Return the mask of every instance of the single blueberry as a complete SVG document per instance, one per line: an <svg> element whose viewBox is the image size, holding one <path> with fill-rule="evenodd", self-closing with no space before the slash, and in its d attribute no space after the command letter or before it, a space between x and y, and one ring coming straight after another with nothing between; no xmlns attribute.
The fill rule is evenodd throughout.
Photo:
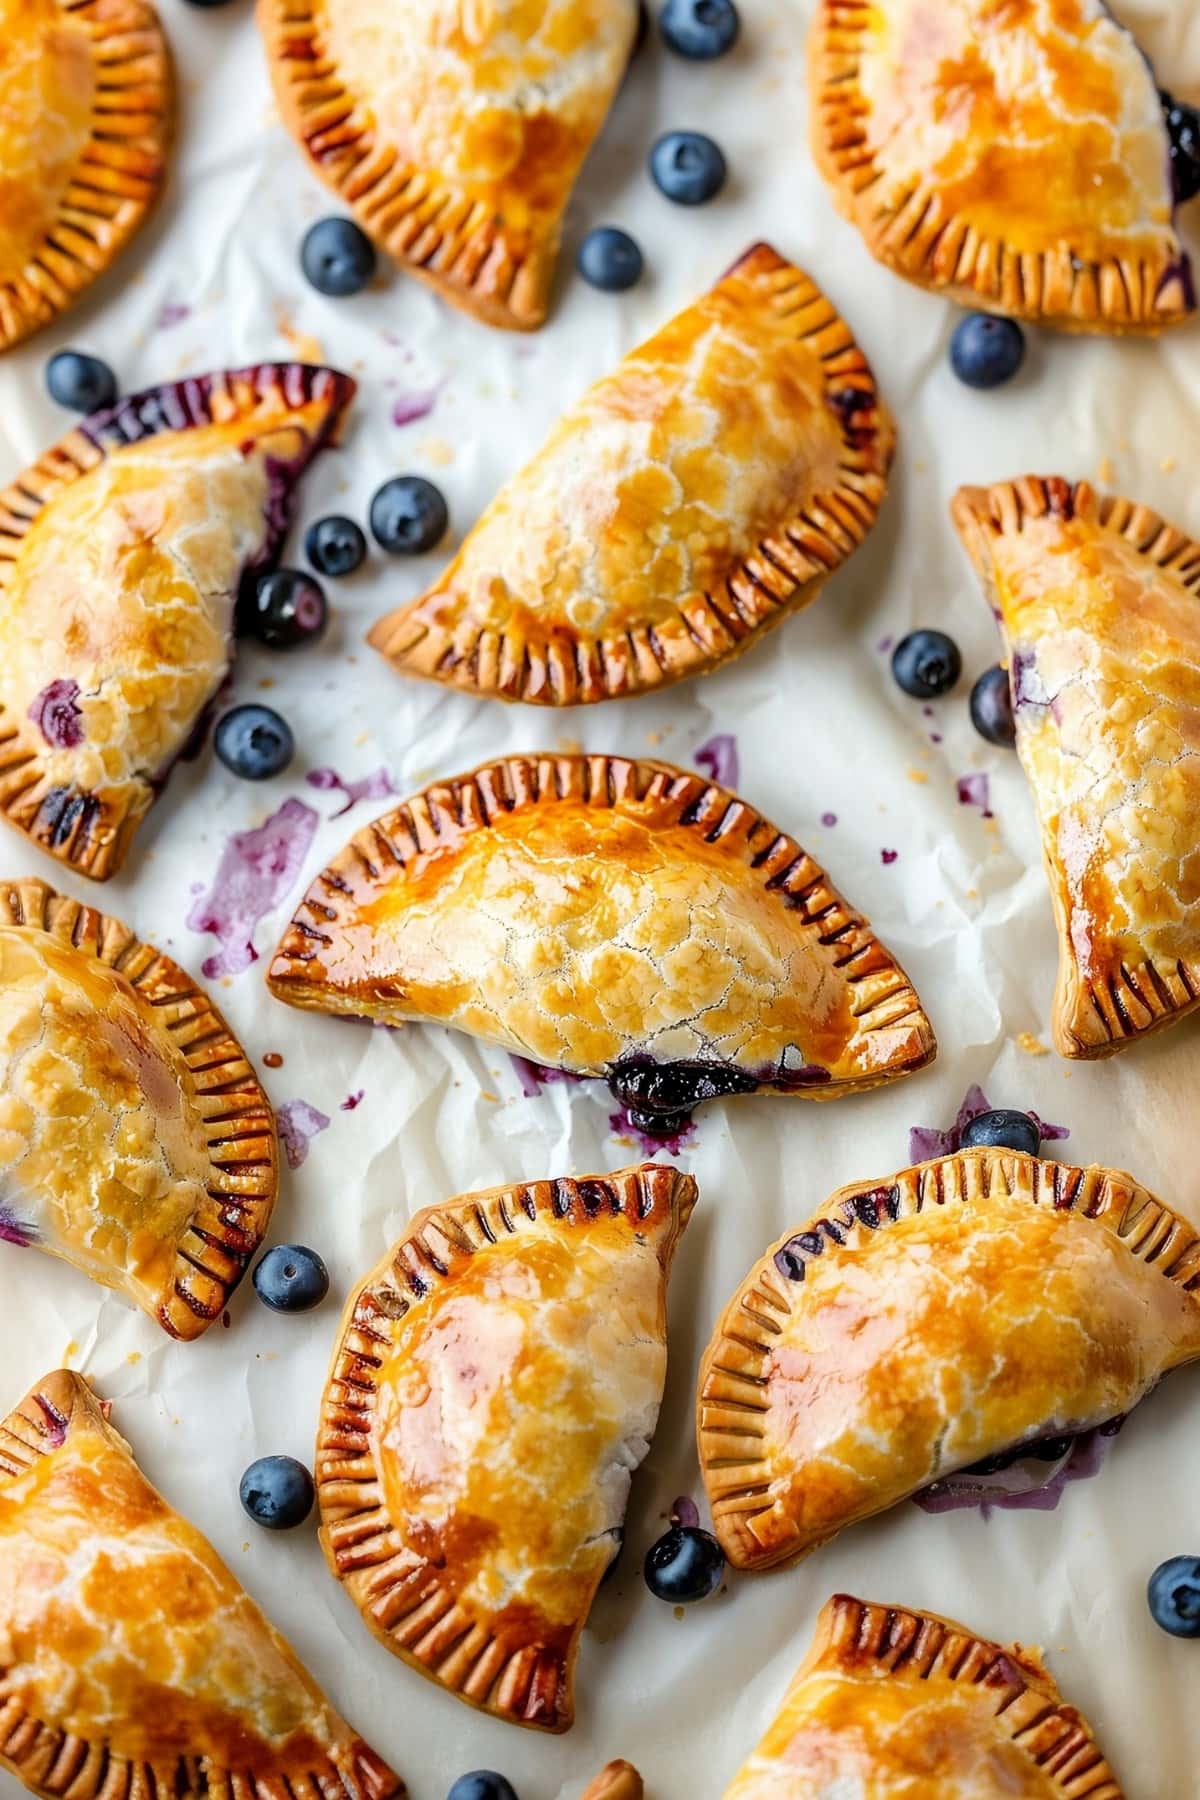
<svg viewBox="0 0 1200 1800"><path fill-rule="evenodd" d="M365 559L367 548L366 536L357 522L343 515L330 515L314 522L308 529L305 539L305 553L317 573L332 578L344 577L356 571Z"/></svg>
<svg viewBox="0 0 1200 1800"><path fill-rule="evenodd" d="M740 20L734 0L667 0L659 16L660 32L668 47L690 60L708 60L722 56L733 46L739 34Z"/></svg>
<svg viewBox="0 0 1200 1800"><path fill-rule="evenodd" d="M698 1527L675 1525L650 1547L644 1562L644 1578L652 1594L666 1602L685 1605L701 1601L710 1596L720 1584L725 1570L725 1556L717 1540L708 1532Z"/></svg>
<svg viewBox="0 0 1200 1800"><path fill-rule="evenodd" d="M316 1307L326 1296L330 1284L326 1264L316 1252L303 1245L274 1246L258 1262L252 1277L254 1288L260 1300L273 1310L284 1312L304 1312Z"/></svg>
<svg viewBox="0 0 1200 1800"><path fill-rule="evenodd" d="M478 1770L462 1776L456 1780L449 1791L447 1800L517 1800L516 1791L504 1776L490 1770Z"/></svg>
<svg viewBox="0 0 1200 1800"><path fill-rule="evenodd" d="M226 712L217 723L214 734L214 752L230 772L242 779L264 780L279 774L288 766L294 753L294 737L285 720L271 708L258 704L246 704Z"/></svg>
<svg viewBox="0 0 1200 1800"><path fill-rule="evenodd" d="M65 349L51 357L46 367L46 384L51 397L61 406L82 413L89 413L111 406L117 398L117 381L112 369L98 357Z"/></svg>
<svg viewBox="0 0 1200 1800"><path fill-rule="evenodd" d="M1177 204L1183 204L1200 193L1200 109L1178 101L1166 91L1160 93L1168 136L1174 197Z"/></svg>
<svg viewBox="0 0 1200 1800"><path fill-rule="evenodd" d="M902 690L914 698L927 700L939 697L952 690L960 677L962 666L961 655L955 642L944 632L930 627L912 631L902 639L893 652L891 662L893 676Z"/></svg>
<svg viewBox="0 0 1200 1800"><path fill-rule="evenodd" d="M352 220L342 217L329 217L316 222L307 232L301 245L301 265L305 277L316 290L329 297L344 297L356 294L365 288L376 271L376 252L370 239Z"/></svg>
<svg viewBox="0 0 1200 1800"><path fill-rule="evenodd" d="M955 328L950 344L950 359L954 373L965 384L975 389L988 390L1004 384L1017 374L1024 358L1025 340L1020 326L1012 320L983 313L973 313L964 317Z"/></svg>
<svg viewBox="0 0 1200 1800"><path fill-rule="evenodd" d="M696 131L674 131L659 137L650 154L649 165L653 180L665 196L677 204L695 206L708 202L720 191L726 179L727 167L723 153L712 139Z"/></svg>
<svg viewBox="0 0 1200 1800"><path fill-rule="evenodd" d="M1173 1635L1186 1638L1200 1638L1200 1559L1187 1556L1178 1556L1165 1561L1154 1570L1148 1585L1148 1602L1153 1619L1163 1630Z"/></svg>
<svg viewBox="0 0 1200 1800"><path fill-rule="evenodd" d="M323 634L327 624L328 608L324 591L314 577L303 571L281 567L259 577L247 602L240 607L239 626L271 649L284 650L311 644Z"/></svg>
<svg viewBox="0 0 1200 1800"><path fill-rule="evenodd" d="M990 743L1007 747L1014 746L1016 738L1016 728L1009 673L999 664L983 672L974 685L970 697L970 718L977 732Z"/></svg>
<svg viewBox="0 0 1200 1800"><path fill-rule="evenodd" d="M435 485L420 476L401 476L388 481L378 489L370 504L369 520L372 533L382 548L392 554L413 555L425 553L436 547L448 529L449 517L444 497Z"/></svg>
<svg viewBox="0 0 1200 1800"><path fill-rule="evenodd" d="M1039 1153L1041 1134L1036 1122L1025 1112L1002 1108L990 1110L977 1116L966 1125L961 1134L961 1148L966 1149L985 1147L1005 1148L1035 1156Z"/></svg>
<svg viewBox="0 0 1200 1800"><path fill-rule="evenodd" d="M294 1458L277 1455L262 1458L251 1464L243 1474L239 1487L239 1496L244 1510L256 1523L270 1530L288 1530L300 1525L311 1512L315 1495L313 1479L308 1469Z"/></svg>
<svg viewBox="0 0 1200 1800"><path fill-rule="evenodd" d="M589 232L578 249L577 264L579 272L589 284L603 291L620 292L632 288L641 277L644 267L643 255L636 241L624 231L614 227L599 227Z"/></svg>

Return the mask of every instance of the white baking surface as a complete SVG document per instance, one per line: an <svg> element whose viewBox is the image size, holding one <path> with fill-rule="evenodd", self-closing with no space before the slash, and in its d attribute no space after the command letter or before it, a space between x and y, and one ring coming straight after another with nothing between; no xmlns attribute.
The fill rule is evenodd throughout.
<svg viewBox="0 0 1200 1800"><path fill-rule="evenodd" d="M1042 1644L1067 1696L1088 1713L1132 1800L1184 1800L1200 1791L1200 1647L1162 1636L1145 1610L1145 1577L1165 1555L1200 1551L1197 1475L1200 1375L1178 1374L1128 1424L1099 1478L1071 1486L1057 1512L929 1517L910 1504L853 1531L794 1570L746 1580L681 1618L649 1596L639 1565L674 1495L700 1494L690 1414L697 1359L720 1307L766 1244L849 1179L882 1177L906 1162L910 1124L948 1125L968 1084L1071 1127L1062 1156L1123 1166L1200 1224L1200 1020L1092 1068L1027 1053L1021 1033L1046 1041L1056 947L1029 794L1014 757L981 743L967 721L968 681L996 656L993 625L946 516L953 487L1034 470L1110 482L1200 535L1200 328L1127 344L1032 333L1027 371L989 397L961 388L945 360L954 309L878 269L833 209L806 151L805 6L744 0L744 41L724 63L688 66L652 41L639 60L571 206L564 269L586 227L619 221L646 246L648 277L632 295L604 297L565 272L552 322L532 340L488 332L390 271L367 296L330 302L306 288L296 260L302 230L337 204L307 171L273 110L259 41L245 0L209 12L161 0L183 88L180 140L167 202L125 259L74 312L0 365L0 472L6 479L70 424L44 395L43 364L63 344L106 355L130 390L191 371L319 350L362 384L345 450L324 458L304 489L299 527L335 506L362 517L375 485L399 470L426 473L446 491L456 540L577 393L762 236L809 269L847 315L901 426L891 494L874 536L813 607L721 673L653 699L561 713L483 703L394 675L361 640L376 615L427 586L445 557L371 563L350 582L328 584L336 622L315 654L244 653L235 691L285 711L299 745L291 772L263 787L233 781L208 754L177 771L118 880L95 890L6 832L0 872L40 875L116 912L195 971L216 945L186 928L194 883L210 879L226 839L297 795L327 817L342 801L304 785L304 771L328 764L354 779L385 765L401 793L502 752L571 746L688 761L714 731L737 734L743 794L820 858L914 976L941 1040L935 1067L890 1089L829 1105L758 1098L707 1107L681 1163L698 1177L702 1198L674 1266L669 1387L657 1438L633 1492L623 1568L598 1599L578 1664L578 1723L555 1739L482 1718L386 1654L327 1573L312 1530L272 1538L243 1518L235 1489L245 1464L270 1451L311 1459L318 1401L342 1299L419 1207L502 1180L607 1170L639 1156L611 1135L603 1087L554 1085L527 1099L505 1055L432 1028L391 1033L291 1011L266 995L260 963L216 989L255 1061L274 1049L285 1065L262 1074L276 1104L302 1097L333 1118L299 1171L285 1172L273 1238L311 1243L329 1260L335 1293L315 1315L274 1317L243 1284L228 1328L181 1346L61 1263L0 1246L2 1406L64 1360L92 1377L149 1475L211 1538L364 1736L404 1774L416 1800L441 1800L455 1775L479 1765L505 1770L524 1800L570 1798L613 1755L638 1763L656 1800L717 1796L774 1712L824 1601L836 1589L954 1615L981 1633ZM877 643L918 623L947 626L962 646L969 675L930 720L894 687ZM702 212L671 207L643 171L655 135L686 125L710 129L730 157L728 190ZM1200 101L1200 10L1192 0L1121 0L1117 6L1181 96ZM264 960L306 883L380 804L368 802L317 832L302 879L255 936ZM433 415L401 429L390 421L397 397L443 383ZM956 802L957 776L988 771L996 819Z"/></svg>

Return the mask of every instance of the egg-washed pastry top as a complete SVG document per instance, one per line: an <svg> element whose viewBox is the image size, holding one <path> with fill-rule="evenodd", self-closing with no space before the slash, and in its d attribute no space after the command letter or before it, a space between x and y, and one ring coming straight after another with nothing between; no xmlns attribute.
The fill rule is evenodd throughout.
<svg viewBox="0 0 1200 1800"><path fill-rule="evenodd" d="M403 1800L405 1785L335 1711L298 1659L202 1536L150 1486L83 1377L65 1370L46 1376L0 1425L0 1766L47 1800L110 1800L171 1795L174 1800L301 1800Z"/></svg>
<svg viewBox="0 0 1200 1800"><path fill-rule="evenodd" d="M915 991L895 960L807 853L732 792L666 764L601 756L506 757L455 780L437 783L358 833L313 884L275 954L268 977L273 993L293 1005L397 1023L408 1019L446 1023L536 1062L608 1081L638 1128L668 1137L685 1125L694 1105L721 1095L761 1091L830 1098L911 1072L933 1059L937 1042Z"/></svg>
<svg viewBox="0 0 1200 1800"><path fill-rule="evenodd" d="M331 1568L387 1648L464 1700L509 1722L558 1732L572 1724L574 1668L579 1639L600 1582L618 1553L630 1483L654 1435L666 1372L666 1285L676 1245L696 1201L695 1182L667 1166L648 1164L597 1177L544 1180L472 1194L423 1211L348 1301L322 1403L316 1470L322 1540Z"/></svg>
<svg viewBox="0 0 1200 1800"><path fill-rule="evenodd" d="M724 1795L724 1800L870 1800L1123 1800L1122 1791L1083 1716L1062 1698L1038 1651L1022 1646L1001 1647L940 1616L836 1595L822 1608L811 1648L774 1721Z"/></svg>
<svg viewBox="0 0 1200 1800"><path fill-rule="evenodd" d="M639 1772L627 1761L617 1760L607 1765L585 1791L582 1800L643 1800L644 1786Z"/></svg>
<svg viewBox="0 0 1200 1800"><path fill-rule="evenodd" d="M154 6L147 0L0 0L0 352L63 312L84 288L109 267L142 221L163 186L173 121L174 97L169 50Z"/></svg>
<svg viewBox="0 0 1200 1800"><path fill-rule="evenodd" d="M489 324L512 329L536 329L546 317L565 210L587 152L602 128L634 47L639 0L259 0L259 15L276 95L286 123L318 172L382 249L452 302Z"/></svg>
<svg viewBox="0 0 1200 1800"><path fill-rule="evenodd" d="M876 258L901 274L967 305L1078 330L1105 332L1153 331L1185 319L1197 305L1191 263L1175 226L1174 205L1188 193L1174 182L1168 112L1143 51L1102 0L818 0L810 40L813 151L840 210L858 227Z"/></svg>
<svg viewBox="0 0 1200 1800"><path fill-rule="evenodd" d="M945 1476L1026 1445L1088 1430L1128 1413L1167 1372L1200 1357L1200 1237L1186 1221L1120 1171L1077 1168L1007 1150L980 1148L839 1189L807 1223L772 1246L743 1282L719 1321L701 1365L698 1400L698 1448L717 1538L740 1569L764 1569L805 1556L844 1528L909 1498Z"/></svg>
<svg viewBox="0 0 1200 1800"><path fill-rule="evenodd" d="M482 696L547 705L568 705L631 696L710 670L740 654L780 619L808 604L867 535L883 500L895 435L869 366L846 323L808 276L762 243L747 253L715 287L633 352L568 410L532 461L500 491L433 587L375 624L368 640L403 673L434 679Z"/></svg>
<svg viewBox="0 0 1200 1800"><path fill-rule="evenodd" d="M273 562L290 522L296 484L314 455L335 436L356 384L330 369L289 362L187 377L124 400L85 419L0 494L0 815L78 873L105 880L119 869L140 821L164 785L175 760L189 747L231 663L238 589Z"/></svg>
<svg viewBox="0 0 1200 1800"><path fill-rule="evenodd" d="M952 503L956 523L1000 622L1009 659L1018 752L1034 793L1060 941L1059 973L1052 1014L1054 1044L1067 1057L1105 1056L1195 1009L1200 997L1200 544L1146 506L1057 478L1028 477L987 488L963 488Z"/></svg>

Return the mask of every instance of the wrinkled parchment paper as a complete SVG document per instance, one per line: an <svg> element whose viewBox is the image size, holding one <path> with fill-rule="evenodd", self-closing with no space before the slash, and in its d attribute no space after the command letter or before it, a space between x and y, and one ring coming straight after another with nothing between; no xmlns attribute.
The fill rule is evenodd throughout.
<svg viewBox="0 0 1200 1800"><path fill-rule="evenodd" d="M276 1104L303 1099L333 1121L283 1184L274 1238L312 1243L329 1260L335 1293L315 1315L272 1316L244 1284L226 1328L184 1347L59 1263L0 1246L0 1356L5 1407L63 1360L92 1377L151 1478L204 1529L358 1728L404 1773L417 1800L440 1800L457 1773L483 1765L505 1770L524 1800L575 1797L610 1756L634 1759L657 1800L717 1796L774 1711L826 1597L836 1589L950 1613L981 1632L1043 1645L1068 1697L1085 1709L1135 1800L1184 1800L1200 1791L1200 1648L1162 1636L1145 1610L1144 1581L1161 1557L1200 1550L1200 1375L1178 1374L1127 1424L1099 1478L1071 1485L1057 1511L929 1516L906 1504L784 1573L730 1580L723 1594L679 1619L644 1589L639 1563L676 1494L699 1493L690 1410L697 1359L719 1309L763 1247L843 1182L904 1166L910 1124L948 1125L968 1085L1071 1127L1060 1156L1124 1166L1200 1224L1200 1020L1093 1068L1043 1055L1056 949L1030 798L1014 757L977 739L966 716L969 680L996 657L994 627L946 518L952 488L1032 470L1097 479L1145 500L1200 536L1200 328L1124 345L1032 334L1027 369L1011 387L986 397L958 386L945 359L954 310L879 270L835 212L808 158L803 46L809 6L744 0L745 36L728 61L687 66L652 43L639 60L571 207L566 264L590 224L621 222L646 246L649 275L632 295L604 297L565 275L552 323L531 341L486 331L390 271L365 297L335 303L306 289L296 260L303 228L337 205L308 173L273 111L258 38L245 0L210 11L160 0L182 78L181 136L169 198L131 253L72 315L0 364L0 458L6 479L69 424L43 394L43 360L66 343L106 355L128 390L191 371L278 356L323 354L362 382L348 442L308 479L300 525L334 506L362 517L375 485L400 470L428 474L448 495L456 540L574 396L762 236L809 268L842 309L871 357L902 434L891 495L873 538L814 606L729 669L660 697L568 713L504 708L396 677L361 640L374 616L427 586L441 559L386 560L329 589L337 618L320 650L287 658L245 650L235 692L285 711L299 746L289 774L263 787L232 780L208 754L178 770L121 876L98 894L6 833L4 874L38 873L117 912L196 971L217 946L185 923L227 840L295 796L322 815L301 879L255 934L264 959L307 881L381 803L329 820L343 798L303 780L323 766L355 781L385 768L399 793L503 751L573 745L689 761L714 732L737 735L741 792L819 857L915 977L942 1043L934 1068L889 1090L829 1105L763 1098L711 1106L682 1157L703 1195L674 1267L668 1390L657 1439L633 1491L623 1569L600 1595L579 1661L577 1725L557 1740L484 1719L386 1655L327 1574L311 1529L271 1538L240 1514L236 1481L251 1458L276 1451L311 1460L318 1401L342 1298L420 1206L502 1180L617 1168L640 1153L612 1135L605 1089L560 1083L528 1099L506 1056L435 1029L383 1030L291 1012L265 994L261 962L215 988L253 1057L284 1056L264 1078ZM661 130L707 128L729 155L729 188L703 212L671 207L649 183L644 157ZM893 687L879 643L919 623L946 626L962 646L968 675L929 715ZM1191 0L1122 0L1116 5L1181 96L1200 101L1200 11ZM957 800L958 777L986 770L994 818Z"/></svg>

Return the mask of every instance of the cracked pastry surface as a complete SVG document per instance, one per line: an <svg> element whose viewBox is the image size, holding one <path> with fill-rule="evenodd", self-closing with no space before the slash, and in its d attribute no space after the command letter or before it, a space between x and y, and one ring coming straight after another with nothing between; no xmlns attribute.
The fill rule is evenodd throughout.
<svg viewBox="0 0 1200 1800"><path fill-rule="evenodd" d="M120 867L135 831L181 753L186 750L232 659L235 605L241 580L274 560L290 519L294 487L313 456L334 436L355 388L349 376L302 364L267 364L181 380L125 400L84 420L0 495L0 812L42 848L88 876L104 880Z"/></svg>
<svg viewBox="0 0 1200 1800"><path fill-rule="evenodd" d="M1200 1357L1200 1239L1190 1225L1123 1173L1100 1168L1079 1169L1006 1150L977 1150L922 1163L880 1183L851 1185L836 1192L807 1225L770 1247L722 1314L701 1365L697 1410L700 1459L718 1539L735 1567L760 1570L802 1558L847 1526L891 1507L954 1471L1043 1437L1081 1432L1129 1412L1169 1370Z"/></svg>
<svg viewBox="0 0 1200 1800"><path fill-rule="evenodd" d="M174 109L173 81L168 47L154 7L145 0L0 0L0 351L9 348L68 308L79 292L106 270L140 225L165 181Z"/></svg>
<svg viewBox="0 0 1200 1800"><path fill-rule="evenodd" d="M405 1786L339 1715L202 1535L152 1489L83 1377L61 1370L46 1377L0 1425L0 1763L37 1795L59 1796L67 1789L75 1800L168 1793L186 1800L222 1795L271 1800L283 1793L319 1795L330 1800L403 1800Z"/></svg>
<svg viewBox="0 0 1200 1800"><path fill-rule="evenodd" d="M680 1087L675 1114L720 1093L766 1090L826 1098L921 1068L937 1050L932 1030L908 978L809 856L734 794L669 765L603 757L504 758L454 781L436 784L359 833L315 882L275 954L268 977L273 993L290 1004L399 1022L412 1019L446 1023L540 1063L604 1079L637 1111L657 1104L658 1088Z"/></svg>
<svg viewBox="0 0 1200 1800"><path fill-rule="evenodd" d="M1200 1005L1200 654L1200 545L1144 506L1056 478L1030 478L960 491L952 504L955 521L1001 623L1009 657L1018 750L1035 798L1060 942L1059 974L1051 1019L1056 1047L1067 1057L1107 1056Z"/></svg>
<svg viewBox="0 0 1200 1800"><path fill-rule="evenodd" d="M1065 1702L1037 1651L1020 1645L1002 1647L939 1615L875 1604L836 1594L821 1610L811 1648L766 1735L725 1792L724 1800L792 1800L796 1796L853 1796L853 1800L1090 1800L1123 1800L1122 1791L1082 1714Z"/></svg>
<svg viewBox="0 0 1200 1800"><path fill-rule="evenodd" d="M630 1485L654 1434L666 1372L666 1285L676 1244L696 1202L695 1182L667 1166L649 1164L600 1177L548 1180L468 1195L422 1212L348 1302L322 1403L316 1473L325 1555L373 1631L389 1649L463 1699L509 1722L563 1732L574 1720L573 1674L577 1648L596 1591L618 1549Z"/></svg>
<svg viewBox="0 0 1200 1800"><path fill-rule="evenodd" d="M218 1317L266 1233L277 1190L277 1153L272 1110L240 1046L215 1008L182 970L115 920L32 881L0 885L0 1241L46 1249L135 1303L175 1338L194 1339Z"/></svg>
<svg viewBox="0 0 1200 1800"><path fill-rule="evenodd" d="M565 209L586 155L604 123L634 47L638 0L371 0L259 0L259 18L277 98L285 121L322 179L351 207L361 226L397 261L458 306L493 326L529 330L545 321Z"/></svg>
<svg viewBox="0 0 1200 1800"><path fill-rule="evenodd" d="M809 277L762 243L747 253L713 289L628 356L565 414L535 458L500 491L434 588L377 622L368 639L398 670L501 699L558 706L634 695L711 669L743 652L763 631L809 603L866 536L882 503L895 435L869 365L843 320Z"/></svg>
<svg viewBox="0 0 1200 1800"><path fill-rule="evenodd" d="M920 285L944 290L961 303L1072 329L1104 332L1153 331L1185 319L1197 304L1191 263L1175 227L1169 136L1153 73L1132 35L1113 18L1103 0L819 0L809 42L813 150L839 209L857 226L877 259Z"/></svg>

